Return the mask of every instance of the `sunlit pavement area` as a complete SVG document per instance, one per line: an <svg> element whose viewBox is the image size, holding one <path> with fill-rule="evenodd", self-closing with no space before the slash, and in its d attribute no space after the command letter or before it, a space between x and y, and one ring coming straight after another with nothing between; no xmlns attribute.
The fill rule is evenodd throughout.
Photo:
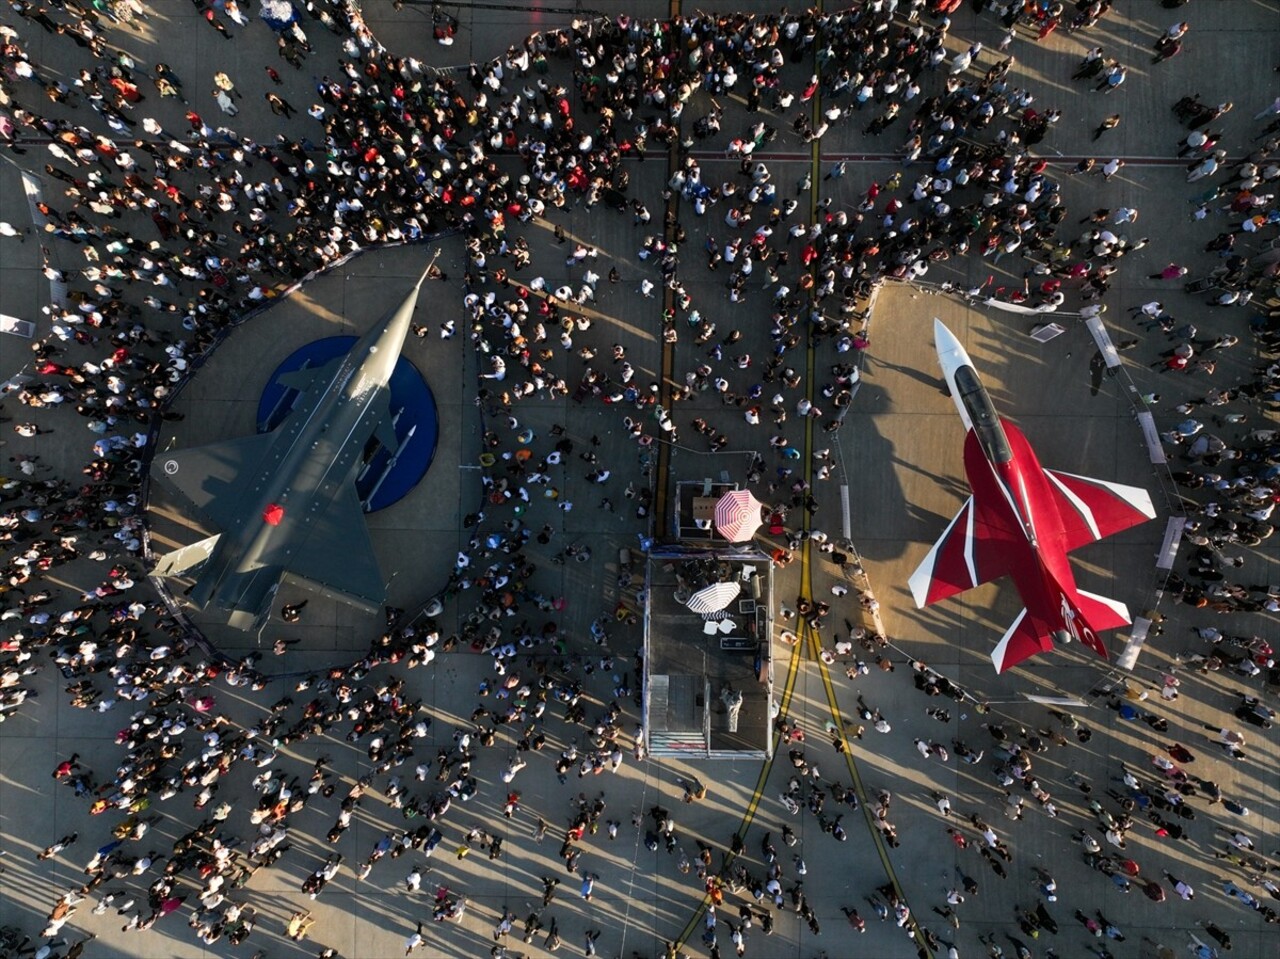
<svg viewBox="0 0 1280 959"><path fill-rule="evenodd" d="M563 653L530 660L584 681L590 717L616 699L625 711L627 757L618 772L558 782L553 762L584 729L561 723L562 704L548 707L547 746L509 787L500 776L515 752L512 735L477 754L480 795L450 810L435 855L383 859L363 881L352 872L388 831L419 826L381 800L381 778L336 846L324 841L346 787L371 769L365 745L331 737L282 747L274 768L303 779L324 755L343 785L290 819L290 852L237 893L258 911L259 926L243 946L201 945L185 926L191 904L146 932L122 932L114 909L96 916L87 900L62 934L96 933L84 956L308 956L327 946L345 958L399 956L417 921L427 920L426 956L486 956L504 908L523 918L540 908L543 875L562 880L541 921L557 918L567 954L578 954L586 929L600 929L599 955L661 957L669 941L702 958L704 884L680 862L711 843L717 866L738 833L751 874L764 875L763 840L770 835L789 886L801 878L821 934L788 909L749 930L747 956L909 958L921 949L894 921L877 921L867 897L894 884L920 923L967 957L986 954L980 935L1069 958L1103 942L1117 958L1158 955L1157 942L1181 955L1206 920L1230 932L1236 956L1269 956L1274 937L1259 914L1222 893L1222 881L1246 873L1215 857L1230 830L1243 829L1270 866L1279 864L1275 733L1241 725L1230 712L1259 682L1179 666L1177 655L1206 648L1191 628L1208 624L1276 639L1274 615L1230 620L1161 600L1155 561L1174 502L1133 416L1138 393L1161 392L1156 418L1167 429L1177 403L1202 396L1207 383L1152 372L1166 341L1139 328L1128 310L1155 297L1206 332L1246 334L1248 310L1218 310L1149 275L1174 260L1203 276L1219 262L1200 248L1219 228L1194 223L1170 105L1186 92L1238 104L1219 124L1234 157L1258 130L1250 118L1275 96L1280 5L1269 0L1203 0L1177 9L1136 1L1082 34L1018 35L1013 79L1065 116L1041 146L1073 216L1124 203L1142 212L1129 234L1151 242L1124 260L1106 301L1113 339L1139 338L1120 375L1094 380L1094 341L1073 316L1062 335L1043 344L1030 336L1040 319L998 312L937 288L1021 287L1026 262L968 257L934 265L919 287L887 283L873 298L859 390L839 432L826 434L793 415L783 431L806 455L829 447L837 469L815 488L811 528L852 540L861 562L843 572L810 541L773 574L778 637L801 596L833 605L821 634L773 644L772 699L805 738L778 738L771 760L632 760L643 623L611 623L606 647L593 643L589 624L632 599L619 588L620 553L654 531L623 490L659 485L658 460L627 439L622 410L593 399L522 400L514 414L543 441L558 427L577 444L555 482L572 513L535 498L520 520L532 530L554 525L550 545L530 544L540 594L566 600L554 616L568 640ZM1000 412L1023 429L1045 466L1149 488L1159 518L1074 555L1080 587L1166 617L1126 675L1072 644L997 677L988 654L1022 605L1007 579L917 611L906 580L969 493L961 458L963 428L942 386L931 336L936 315L965 343ZM393 605L414 610L438 594L473 533L462 517L486 508L494 530L513 515L484 501L480 485L483 429L507 426L478 395L479 361L461 321L462 238L447 236L431 245L369 251L315 280L232 334L185 389L161 440L188 446L250 432L262 381L298 345L326 334L363 332L408 287L434 252L449 279L428 283L416 315L431 331L404 351L432 386L440 412L440 447L422 485L369 523ZM113 737L129 722L127 703L104 715L68 707L59 674L48 663L34 682L40 694L0 725L0 922L36 937L56 896L84 881L81 870L113 826L48 777L73 751L102 779L123 756ZM636 255L645 236L660 231L668 159L654 152L631 168L631 191L654 211L650 227L634 226L630 214L574 205L516 231L530 242L533 274L556 286L571 276L551 225L600 251L596 271L620 270L620 284L601 284L587 341L603 352L620 342L643 383L662 377L661 300L638 296L640 278L658 275ZM136 27L111 27L110 41L144 64L166 59L185 76L194 108L217 117L207 78L225 69L247 95L235 128L262 141L280 129L315 136L305 112L285 123L263 104L264 63L280 68L295 107L312 102L311 78L337 68L339 43L317 23L306 25L316 51L298 72L275 57L273 35L257 20L227 42L172 0ZM1250 810L1244 819L1197 799L1183 841L1161 838L1141 820L1126 844L1145 881L1169 872L1197 888L1195 900L1153 902L1085 865L1077 832L1098 830L1080 783L1111 810L1122 762L1147 783L1159 778L1148 757L1176 741L1197 756L1190 768ZM368 22L383 42L440 69L499 54L531 29L555 30L594 11L443 4L457 26L452 46L434 43L430 5L365 0ZM262 637L303 640L262 666L274 679L259 693L215 683L216 710L249 727L305 679L364 654L383 621L313 598L296 627L272 620ZM785 192L808 172L820 196L847 210L894 172L902 130L871 140L853 123L832 128L816 157L775 117L780 132L763 157ZM753 491L765 502L781 461L768 446L772 424L752 427L708 390L674 408L680 443L670 450L668 480L745 479L753 452L765 455L769 471ZM401 675L434 723L420 750L430 758L467 725L492 662L465 643L417 669L381 665L364 683ZM684 206L676 211L689 236L679 276L704 318L744 334L739 350L766 357L770 295L754 291L744 307L728 303L723 273L704 270L703 236L728 237L720 207L700 219ZM1060 815L1052 819L1029 795L1020 821L1008 820L987 724L1064 733L1069 745L1048 744L1034 764ZM36 237L0 240L0 311L48 325ZM851 788L861 804L842 810L847 842L822 832L817 815L784 804L798 747L823 781ZM589 902L556 854L578 796L603 793L619 834L587 836L579 869L600 875ZM52 435L17 442L65 475L76 476L94 438L63 413ZM1125 88L1105 98L1067 80L1084 49L1099 43L1131 67ZM164 817L149 839L160 852L203 818L185 793L152 807ZM730 178L740 163L719 153L727 134L749 125L740 102L727 102L722 138L697 146L707 179ZM1043 900L1038 869L1057 879L1056 935L1026 936L1014 912ZM75 77L80 48L18 22L31 56ZM1005 31L967 5L953 16L951 48L979 39L992 51ZM1013 852L1003 880L981 859L971 813L991 824ZM1149 66L1152 38L1180 17L1193 24L1184 53L1167 64ZM14 163L0 165L0 220L31 223ZM246 837L255 769L237 768L220 787ZM832 656L845 619L884 630L890 646ZM790 356L819 392L838 358L830 341ZM645 847L652 806L672 810L680 837L675 852ZM916 692L911 660L922 660L965 692L961 700ZM1274 540L1244 553L1248 582L1280 582ZM1129 158L1114 181L1066 176L1079 156ZM298 887L331 851L344 855L344 868L314 902ZM500 860L453 852L474 825L505 838ZM1077 698L1087 742L1027 695ZM1214 385L1243 382L1262 361L1242 347L1220 362ZM461 923L430 923L434 892L443 886L469 903ZM260 640L196 617L214 644L238 657ZM1107 705L1126 679L1136 708L1168 721L1161 733ZM954 931L941 914L962 873L978 881ZM29 342L0 335L0 371L11 376L29 361ZM704 354L683 331L667 374L678 383ZM1205 725L1244 728L1247 757L1229 760ZM87 562L62 571L57 585L72 597L102 580ZM1126 940L1096 940L1072 914L1103 912ZM466 593L443 604L441 632L457 633L470 617ZM311 909L317 921L302 945L280 934L295 909ZM719 914L737 924L739 905L775 912L744 892L727 893ZM708 418L730 441L714 455L690 424ZM880 792L888 791L897 846L873 822ZM576 386L582 361L558 349L552 371ZM607 13L665 16L666 3L607 4ZM614 474L605 487L587 482L589 447ZM80 842L47 863L34 854L73 830ZM1089 138L1099 119L1120 110L1124 122L1098 145ZM178 129L184 107L151 97L156 116ZM513 933L507 955L543 956L545 932L527 946ZM550 562L568 544L590 544L590 561ZM859 697L893 726L885 735L859 716ZM987 751L982 763L961 763L951 740ZM183 543L173 517L156 515L157 536ZM945 744L948 762L917 753L915 739ZM706 797L685 805L680 779L705 783ZM1182 696L1165 703L1158 690L1175 667ZM833 158L851 159L843 179L822 180ZM755 541L767 554L787 541L762 529ZM516 818L501 816L508 789L522 793ZM459 335L443 341L437 331L446 318L459 318ZM421 892L404 890L410 868L425 872ZM38 171L47 158L34 146L21 160ZM861 935L845 919L846 906L868 920ZM518 613L537 625L550 616L528 604ZM934 792L950 797L951 821L938 814ZM787 76L801 87L811 66L798 63ZM964 831L971 847L957 849L946 828ZM734 10L765 13L773 6L744 1ZM308 598L285 587L281 603ZM63 268L79 265L55 244ZM700 93L686 116L707 110ZM862 658L870 673L845 675ZM945 726L925 709L948 710Z"/></svg>

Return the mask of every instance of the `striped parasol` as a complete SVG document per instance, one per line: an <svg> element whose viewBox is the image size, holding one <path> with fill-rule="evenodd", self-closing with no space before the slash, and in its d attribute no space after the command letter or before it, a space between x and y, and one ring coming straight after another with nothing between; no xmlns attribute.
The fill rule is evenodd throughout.
<svg viewBox="0 0 1280 959"><path fill-rule="evenodd" d="M761 511L763 505L748 490L734 490L723 495L716 503L714 511L714 524L717 532L730 542L741 542L751 539L762 522Z"/></svg>
<svg viewBox="0 0 1280 959"><path fill-rule="evenodd" d="M701 614L712 613L726 608L739 594L741 590L741 584L735 581L714 583L700 590L692 595L686 604L688 609L694 613Z"/></svg>

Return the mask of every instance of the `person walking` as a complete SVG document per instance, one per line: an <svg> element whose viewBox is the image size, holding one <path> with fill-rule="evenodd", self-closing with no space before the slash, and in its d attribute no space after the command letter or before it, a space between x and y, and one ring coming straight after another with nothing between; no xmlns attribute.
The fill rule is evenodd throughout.
<svg viewBox="0 0 1280 959"><path fill-rule="evenodd" d="M78 838L78 833L72 833L63 837L37 854L36 858L41 861L49 859L55 856L68 846L76 842Z"/></svg>
<svg viewBox="0 0 1280 959"><path fill-rule="evenodd" d="M231 33L227 29L225 25L217 17L213 9L209 8L204 11L204 17L208 23L225 38L229 40L233 38Z"/></svg>
<svg viewBox="0 0 1280 959"><path fill-rule="evenodd" d="M1095 141L1099 139L1102 134L1116 128L1120 124L1121 118L1121 114L1117 113L1104 118L1094 130L1092 139Z"/></svg>
<svg viewBox="0 0 1280 959"><path fill-rule="evenodd" d="M1257 121L1274 116L1280 116L1280 96L1277 96L1270 104L1252 118Z"/></svg>
<svg viewBox="0 0 1280 959"><path fill-rule="evenodd" d="M1205 920L1199 920L1198 925L1209 935L1216 941L1223 950L1228 951L1232 951L1232 943L1230 934L1211 921Z"/></svg>
<svg viewBox="0 0 1280 959"><path fill-rule="evenodd" d="M405 956L409 956L415 949L424 948L426 944L423 929L423 921L418 921L416 925L416 930L405 941Z"/></svg>
<svg viewBox="0 0 1280 959"><path fill-rule="evenodd" d="M1104 180L1109 180L1119 172L1125 165L1125 161L1118 158L1114 158L1104 163L1100 170Z"/></svg>
<svg viewBox="0 0 1280 959"><path fill-rule="evenodd" d="M288 938L296 942L301 942L306 936L309 930L315 921L309 911L295 911L286 924L285 932Z"/></svg>
<svg viewBox="0 0 1280 959"><path fill-rule="evenodd" d="M1195 959L1220 959L1218 950L1210 946L1192 933L1188 933L1191 941L1188 945L1188 948Z"/></svg>

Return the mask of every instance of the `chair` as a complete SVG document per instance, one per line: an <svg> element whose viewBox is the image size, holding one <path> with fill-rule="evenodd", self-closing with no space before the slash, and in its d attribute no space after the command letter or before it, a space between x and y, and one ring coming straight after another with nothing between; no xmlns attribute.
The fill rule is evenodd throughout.
<svg viewBox="0 0 1280 959"><path fill-rule="evenodd" d="M707 620L709 621L704 622L703 629L703 634L708 636L715 635L718 631L719 627L716 621Z"/></svg>
<svg viewBox="0 0 1280 959"><path fill-rule="evenodd" d="M724 635L728 635L736 629L736 624L732 619L726 618L718 623L719 632Z"/></svg>

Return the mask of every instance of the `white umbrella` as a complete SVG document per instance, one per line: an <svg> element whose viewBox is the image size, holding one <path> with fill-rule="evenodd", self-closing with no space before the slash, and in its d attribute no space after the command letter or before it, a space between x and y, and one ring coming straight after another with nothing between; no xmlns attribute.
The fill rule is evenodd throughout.
<svg viewBox="0 0 1280 959"><path fill-rule="evenodd" d="M748 490L734 490L723 495L716 503L714 510L714 522L717 532L730 542L741 542L751 539L762 522L761 510L763 505Z"/></svg>
<svg viewBox="0 0 1280 959"><path fill-rule="evenodd" d="M712 584L693 594L686 603L688 609L692 612L700 614L721 610L728 606L741 592L741 584L736 581L731 581Z"/></svg>
<svg viewBox="0 0 1280 959"><path fill-rule="evenodd" d="M282 31L297 20L297 12L291 0L261 0L260 11L260 16L273 30Z"/></svg>

